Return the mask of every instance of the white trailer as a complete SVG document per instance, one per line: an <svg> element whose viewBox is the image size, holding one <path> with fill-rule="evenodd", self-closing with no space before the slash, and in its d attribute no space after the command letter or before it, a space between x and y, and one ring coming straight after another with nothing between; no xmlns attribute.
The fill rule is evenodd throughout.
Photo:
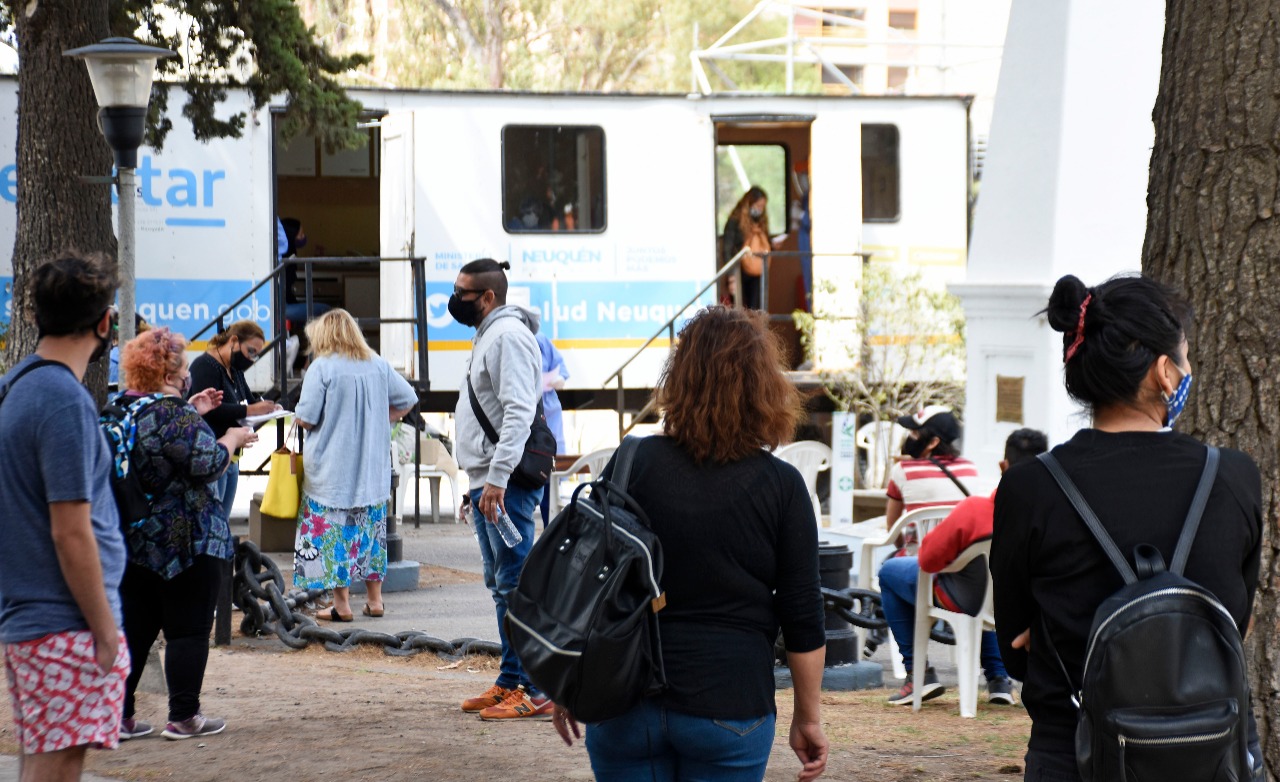
<svg viewBox="0 0 1280 782"><path fill-rule="evenodd" d="M369 115L368 147L328 156L305 136L283 146L276 132L281 106L252 114L242 138L200 144L180 118L162 150L140 149L138 176L138 310L147 320L191 335L270 273L275 261L276 219L285 215L300 219L309 240L302 256L425 256L429 367L417 367L411 326L386 325L369 336L399 368L436 391L457 391L472 332L449 318L445 306L459 267L480 256L511 260L513 297L541 311L545 329L564 354L572 376L568 389L594 390L717 273L723 217L750 181L769 190L772 233L788 232L781 249L795 252L799 241L789 218L807 177L814 279L836 281L839 293L824 308L856 317L862 251L883 262L912 265L938 286L963 277L967 249L970 186L968 100L962 97L686 96L566 95L356 90ZM408 265L351 263L314 267L316 299L370 318L413 316ZM11 248L15 222L16 80L0 81L0 242ZM806 303L799 257L783 253L771 263L769 310L784 315ZM626 371L628 387L651 388L666 352L662 340ZM272 332L272 296L260 295L239 306L231 316L255 318ZM232 92L226 111L248 109L248 95ZM0 259L0 275L11 275L8 255ZM6 284L3 314L11 308Z"/></svg>

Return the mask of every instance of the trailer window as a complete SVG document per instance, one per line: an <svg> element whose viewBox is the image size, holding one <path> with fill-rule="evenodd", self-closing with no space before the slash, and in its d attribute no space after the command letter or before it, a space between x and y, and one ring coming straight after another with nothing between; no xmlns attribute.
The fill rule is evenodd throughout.
<svg viewBox="0 0 1280 782"><path fill-rule="evenodd" d="M600 232L606 228L606 211L604 161L604 133L600 127L542 126L505 126L502 131L503 227L510 233L570 232Z"/></svg>
<svg viewBox="0 0 1280 782"><path fill-rule="evenodd" d="M861 156L863 195L863 222L897 222L900 218L900 164L899 131L895 125L883 124L868 124L861 127Z"/></svg>

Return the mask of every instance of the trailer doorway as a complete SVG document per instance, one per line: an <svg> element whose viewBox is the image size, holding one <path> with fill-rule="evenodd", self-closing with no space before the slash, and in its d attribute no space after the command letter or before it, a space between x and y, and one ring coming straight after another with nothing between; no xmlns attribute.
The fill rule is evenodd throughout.
<svg viewBox="0 0 1280 782"><path fill-rule="evenodd" d="M790 317L794 311L808 308L811 285L811 264L801 251L809 249L807 212L808 176L813 116L734 116L715 118L716 244L717 249L716 266L717 270L740 249L724 246L725 227L736 205L751 186L762 187L767 197L766 214L774 252L770 257L763 309L770 315L772 328L782 337L790 365L795 368L804 360L799 335ZM721 300L729 298L729 290L721 290Z"/></svg>
<svg viewBox="0 0 1280 782"><path fill-rule="evenodd" d="M299 223L306 242L295 250L298 257L380 257L380 188L379 129L374 121L362 130L364 142L357 148L328 154L313 136L299 135L285 145L280 133L283 117L273 112L275 215L289 227ZM379 268L373 263L316 264L312 270L314 302L327 306L344 308L357 318L378 318L380 313ZM380 349L379 327L368 326L363 329L371 348ZM300 280L291 287L290 300L305 301L304 286Z"/></svg>

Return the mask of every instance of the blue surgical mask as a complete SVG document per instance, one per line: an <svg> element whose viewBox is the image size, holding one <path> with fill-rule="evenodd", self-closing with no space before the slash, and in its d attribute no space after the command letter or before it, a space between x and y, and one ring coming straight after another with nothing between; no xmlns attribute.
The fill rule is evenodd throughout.
<svg viewBox="0 0 1280 782"><path fill-rule="evenodd" d="M1188 397L1192 381L1192 375L1188 373L1184 375L1172 396L1164 396L1167 407L1166 426L1171 428L1183 410Z"/></svg>

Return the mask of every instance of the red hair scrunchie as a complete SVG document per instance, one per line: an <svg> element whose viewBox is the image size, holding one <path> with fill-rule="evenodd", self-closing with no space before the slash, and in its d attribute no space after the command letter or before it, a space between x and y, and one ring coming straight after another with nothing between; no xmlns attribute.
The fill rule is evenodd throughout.
<svg viewBox="0 0 1280 782"><path fill-rule="evenodd" d="M1092 294L1087 294L1085 298L1080 305L1078 322L1073 341L1066 349L1064 360L1064 364L1070 361L1080 347L1084 340L1086 310L1092 298Z"/></svg>

